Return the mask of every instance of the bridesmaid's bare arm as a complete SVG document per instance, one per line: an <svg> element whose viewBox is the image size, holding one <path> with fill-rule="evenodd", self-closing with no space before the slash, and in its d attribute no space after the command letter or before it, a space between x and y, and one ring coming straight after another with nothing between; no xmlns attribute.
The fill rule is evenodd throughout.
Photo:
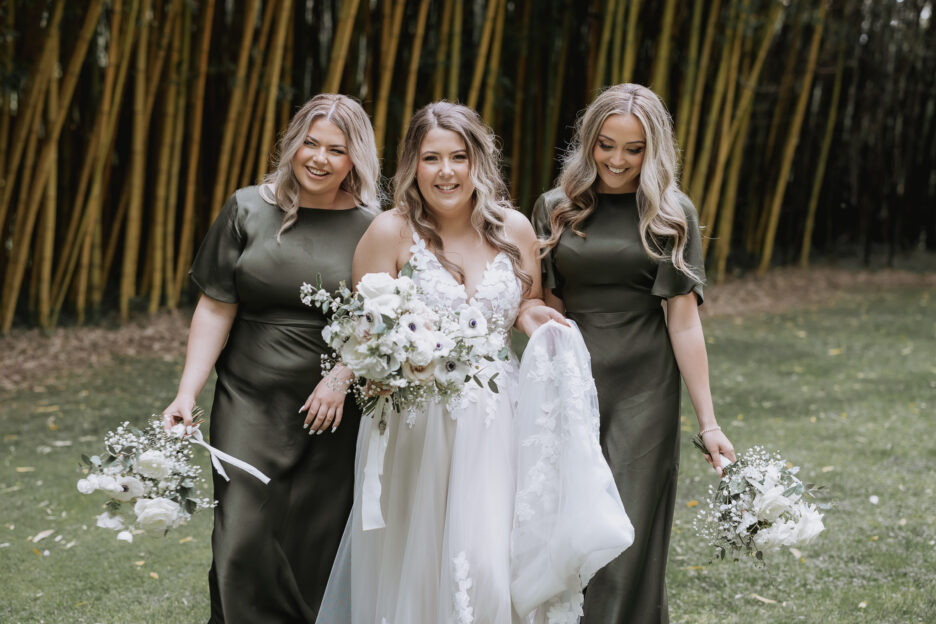
<svg viewBox="0 0 936 624"><path fill-rule="evenodd" d="M709 452L705 459L720 473L719 454L724 455L734 462L735 456L732 444L718 427L715 416L709 382L709 372L706 348L696 296L693 292L667 299L667 328L678 367L687 387L698 421L703 440Z"/></svg>
<svg viewBox="0 0 936 624"><path fill-rule="evenodd" d="M176 398L163 412L164 425L168 428L180 422L189 427L192 423L191 412L197 397L204 386L213 367L225 344L238 309L238 305L215 300L203 294L198 301L190 326L185 363Z"/></svg>

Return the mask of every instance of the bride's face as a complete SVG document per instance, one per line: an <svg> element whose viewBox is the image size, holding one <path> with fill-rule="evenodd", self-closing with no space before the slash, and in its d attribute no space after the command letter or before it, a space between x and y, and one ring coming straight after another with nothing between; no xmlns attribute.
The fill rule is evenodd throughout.
<svg viewBox="0 0 936 624"><path fill-rule="evenodd" d="M425 201L434 213L449 214L471 209L471 200L475 189L470 177L470 163L465 143L456 132L440 128L434 128L428 132L421 145L416 175L417 185Z"/></svg>

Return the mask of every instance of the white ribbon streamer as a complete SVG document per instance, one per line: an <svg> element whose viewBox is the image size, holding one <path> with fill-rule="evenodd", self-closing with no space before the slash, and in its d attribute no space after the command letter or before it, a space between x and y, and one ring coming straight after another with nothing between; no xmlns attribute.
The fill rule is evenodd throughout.
<svg viewBox="0 0 936 624"><path fill-rule="evenodd" d="M249 463L245 462L219 450L205 442L202 434L200 430L196 428L192 428L188 438L191 443L201 446L209 452L214 469L227 481L231 481L220 462L223 461L241 469L259 480L266 485L271 479Z"/></svg>
<svg viewBox="0 0 936 624"><path fill-rule="evenodd" d="M389 397L380 397L377 401L373 416L374 422L369 433L367 452L362 488L362 519L363 531L367 531L386 527L381 507L382 476L389 435L386 432L386 417L392 409Z"/></svg>

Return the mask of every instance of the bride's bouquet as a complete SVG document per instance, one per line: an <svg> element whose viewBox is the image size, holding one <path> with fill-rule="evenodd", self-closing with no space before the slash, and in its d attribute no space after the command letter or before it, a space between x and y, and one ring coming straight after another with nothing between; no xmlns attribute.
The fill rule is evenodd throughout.
<svg viewBox="0 0 936 624"><path fill-rule="evenodd" d="M181 423L166 433L160 417L154 416L145 429L139 429L126 422L104 436L104 453L90 456L82 455L82 459L88 467L88 473L77 482L77 490L83 494L103 493L107 496L106 511L97 516L97 526L118 531L117 539L132 543L134 532L165 532L188 521L196 510L214 507L215 501L199 495L201 467L192 463L192 450L187 437L190 433ZM123 509L126 504L132 514Z"/></svg>
<svg viewBox="0 0 936 624"><path fill-rule="evenodd" d="M723 476L717 487L709 486L710 502L707 508L702 509L694 523L697 533L715 547L717 557L723 559L728 555L738 561L742 555L753 556L762 563L764 552L774 551L784 546L789 547L801 546L810 543L824 530L822 509L829 508L826 504L811 504L804 499L808 496L817 496L821 488L802 481L796 476L799 470L775 453L770 453L759 447L754 447L740 455L734 464L722 457ZM692 443L704 453L708 453L700 436L696 434Z"/></svg>
<svg viewBox="0 0 936 624"><path fill-rule="evenodd" d="M386 273L371 273L364 276L353 293L342 283L335 295L305 282L299 291L302 302L330 316L330 323L323 329L323 337L333 353L322 360L325 370L337 363L347 366L356 377L352 389L365 414L371 414L388 402L396 413L414 409L430 398L437 398L451 405L460 395L466 383L472 382L497 393L496 374L486 375L485 362L508 359L508 349L503 343L503 328L490 327L484 315L475 307L467 305L457 310L433 310L421 300L419 290L404 268L404 274L395 278Z"/></svg>

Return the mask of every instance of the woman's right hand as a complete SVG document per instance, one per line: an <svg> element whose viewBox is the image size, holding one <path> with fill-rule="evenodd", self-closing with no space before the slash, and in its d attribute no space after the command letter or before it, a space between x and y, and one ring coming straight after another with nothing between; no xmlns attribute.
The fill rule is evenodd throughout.
<svg viewBox="0 0 936 624"><path fill-rule="evenodd" d="M195 404L195 398L193 397L178 395L162 413L164 427L167 432L176 424L182 423L187 427L192 426L192 410Z"/></svg>

